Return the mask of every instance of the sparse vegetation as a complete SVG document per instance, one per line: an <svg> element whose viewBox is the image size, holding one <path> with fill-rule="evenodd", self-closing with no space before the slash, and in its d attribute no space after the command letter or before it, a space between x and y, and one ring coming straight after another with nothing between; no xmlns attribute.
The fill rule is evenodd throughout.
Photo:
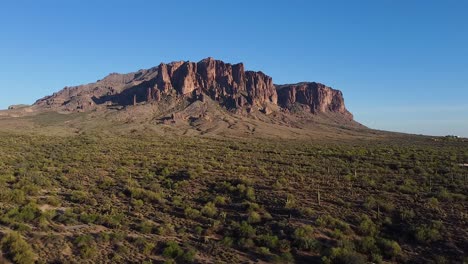
<svg viewBox="0 0 468 264"><path fill-rule="evenodd" d="M261 259L268 262L285 263L363 263L414 262L461 263L466 242L467 232L463 227L466 220L467 171L455 164L468 162L468 146L462 142L443 141L434 146L432 142L382 141L378 143L348 142L321 144L290 140L280 142L249 139L241 140L195 137L173 138L146 134L119 136L93 134L53 137L37 134L16 134L0 132L0 226L1 247L4 257L15 263L52 262L106 262L175 263L202 262L208 257L213 262L241 263Z"/></svg>

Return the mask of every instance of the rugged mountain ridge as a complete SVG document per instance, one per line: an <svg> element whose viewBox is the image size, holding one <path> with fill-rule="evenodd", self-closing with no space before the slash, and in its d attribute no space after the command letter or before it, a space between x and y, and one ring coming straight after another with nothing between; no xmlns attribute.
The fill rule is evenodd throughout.
<svg viewBox="0 0 468 264"><path fill-rule="evenodd" d="M198 100L203 101L206 95L227 109L245 109L249 111L253 108L264 109L264 113L269 113L272 109L288 113L300 111L314 113L335 113L352 120L352 115L346 109L342 92L316 82L281 85L274 85L272 78L262 72L246 71L242 63L232 64L211 58L207 58L198 62L180 61L166 64L162 62L158 67L127 74L111 74L103 79L91 84L65 88L58 92L38 100L34 105L36 108L66 111L89 111L105 107L134 105L141 104L156 104L162 100L171 100L182 98L193 101Z"/></svg>

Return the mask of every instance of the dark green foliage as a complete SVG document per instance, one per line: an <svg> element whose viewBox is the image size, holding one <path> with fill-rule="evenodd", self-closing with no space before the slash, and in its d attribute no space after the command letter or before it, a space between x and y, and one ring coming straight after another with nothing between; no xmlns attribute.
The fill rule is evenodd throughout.
<svg viewBox="0 0 468 264"><path fill-rule="evenodd" d="M324 259L324 263L329 262L337 264L363 264L367 263L367 259L366 256L354 251L354 250L347 248L332 248L330 255L328 259Z"/></svg>
<svg viewBox="0 0 468 264"><path fill-rule="evenodd" d="M13 232L9 232L11 233L6 234L1 241L1 248L14 263L23 264L31 264L35 262L35 255L32 250L30 245L25 241L19 233Z"/></svg>

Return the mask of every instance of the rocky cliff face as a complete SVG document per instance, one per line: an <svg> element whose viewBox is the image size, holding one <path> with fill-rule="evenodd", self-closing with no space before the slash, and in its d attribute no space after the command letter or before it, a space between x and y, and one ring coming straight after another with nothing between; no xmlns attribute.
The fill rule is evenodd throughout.
<svg viewBox="0 0 468 264"><path fill-rule="evenodd" d="M209 95L215 100L219 100L231 106L239 105L239 102L247 101L253 105L261 105L265 103L277 104L277 97L276 90L271 78L261 72L245 71L242 62L234 65L210 58L207 58L197 63L191 62L175 62L168 64L160 64L158 67L158 74L155 85L151 89L151 94L155 94L158 90L163 94L169 94L174 89L180 95L190 95L195 92L196 94L205 93Z"/></svg>
<svg viewBox="0 0 468 264"><path fill-rule="evenodd" d="M332 112L352 116L346 109L341 92L317 83L305 83L277 86L273 84L272 78L261 72L245 71L243 63L231 64L211 58L207 58L196 63L181 61L167 64L161 63L158 67L127 74L111 74L102 80L90 84L73 87L67 87L57 93L38 100L34 105L43 108L71 111L88 111L97 108L102 105L106 106L117 105L123 106L144 103L156 103L165 98L184 98L194 100L203 100L206 96L210 97L221 105L229 109L257 107L264 110L268 105L280 105L279 109L287 112L299 104L309 109L311 113Z"/></svg>
<svg viewBox="0 0 468 264"><path fill-rule="evenodd" d="M312 82L305 83L291 84L277 86L278 96L278 104L285 109L291 109L298 104L308 107L312 113L329 112L338 113L352 117L351 113L345 108L344 99L341 91L330 88L320 83Z"/></svg>

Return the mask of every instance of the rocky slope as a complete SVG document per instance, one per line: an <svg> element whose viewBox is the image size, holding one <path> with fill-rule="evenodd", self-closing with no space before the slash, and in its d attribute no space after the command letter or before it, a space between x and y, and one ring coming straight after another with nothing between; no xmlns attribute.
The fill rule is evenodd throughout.
<svg viewBox="0 0 468 264"><path fill-rule="evenodd" d="M158 67L127 74L112 74L94 83L73 87L66 87L60 91L37 101L33 106L38 109L47 109L76 112L144 104L152 104L157 105L162 100L177 100L182 98L192 102L198 100L203 101L208 97L217 102L226 109L242 109L248 112L252 109L258 109L267 114L276 111L287 113L307 112L312 114L325 113L335 113L352 121L352 116L346 109L342 93L338 91L319 83L305 83L282 85L275 86L271 77L261 72L245 71L243 63L231 64L211 58L207 58L196 63L180 61L166 64L162 63Z"/></svg>

